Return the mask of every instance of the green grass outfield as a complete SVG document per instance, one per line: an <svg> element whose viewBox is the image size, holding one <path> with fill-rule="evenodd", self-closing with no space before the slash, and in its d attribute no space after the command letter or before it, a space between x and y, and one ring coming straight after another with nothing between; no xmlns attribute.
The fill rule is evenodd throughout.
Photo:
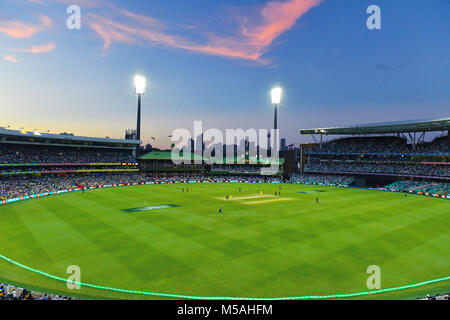
<svg viewBox="0 0 450 320"><path fill-rule="evenodd" d="M82 282L117 288L198 296L271 297L339 294L366 291L367 266L378 265L381 269L381 288L390 288L450 276L450 201L441 199L369 190L305 185L282 185L281 196L274 197L278 184L208 184L183 184L136 186L78 192L25 201L0 207L0 254L29 267L66 279L66 268L70 265L80 265ZM80 290L68 290L65 283L32 272L0 259L0 281L54 293L89 298L109 298L148 299L154 297L114 292L84 287ZM360 298L395 299L412 298L429 293L450 292L450 280L425 286ZM123 211L128 209L169 204L177 207L135 212ZM223 207L223 215L218 215L218 206ZM232 200L225 201L226 194L232 194ZM189 187L189 192L181 193L183 187ZM264 198L258 195L263 190ZM317 196L320 204L314 203ZM307 193L319 190L325 192Z"/></svg>

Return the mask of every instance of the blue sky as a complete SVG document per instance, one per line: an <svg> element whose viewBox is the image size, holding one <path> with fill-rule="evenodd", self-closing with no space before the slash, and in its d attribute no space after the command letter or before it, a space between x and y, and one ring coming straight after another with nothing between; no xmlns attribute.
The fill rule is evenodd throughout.
<svg viewBox="0 0 450 320"><path fill-rule="evenodd" d="M198 0L194 1L32 0L0 0L0 107L3 113L0 125L39 131L70 132L80 135L123 137L125 128L135 128L136 98L133 93L133 76L138 72L149 79L148 93L143 98L143 140L159 147L168 147L169 135L175 128L186 128L193 131L193 120L203 120L205 128L271 128L273 121L273 111L268 93L274 85L280 85L284 91L282 104L279 109L279 127L289 143L298 144L311 138L299 136L298 129L306 128L376 122L433 118L449 116L450 104L450 2L446 0L390 0L346 0L214 1ZM80 31L66 29L66 7L71 4L78 4L82 10ZM381 30L368 30L366 26L366 7L376 3L381 9Z"/></svg>

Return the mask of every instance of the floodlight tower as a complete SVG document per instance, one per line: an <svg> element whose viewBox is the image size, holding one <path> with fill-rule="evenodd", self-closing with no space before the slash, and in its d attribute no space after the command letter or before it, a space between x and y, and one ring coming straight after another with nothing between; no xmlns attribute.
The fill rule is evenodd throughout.
<svg viewBox="0 0 450 320"><path fill-rule="evenodd" d="M274 106L274 130L277 130L278 128L277 117L277 108L281 101L282 90L280 87L276 87L271 90L271 97L272 103ZM274 149L275 147L275 150L278 145L278 141L275 140L277 137L277 135L275 135L274 139ZM270 135L269 138L270 140Z"/></svg>
<svg viewBox="0 0 450 320"><path fill-rule="evenodd" d="M277 124L277 110L279 103L280 105L281 99L282 89L278 87L271 89L271 95L272 103L274 106L274 128L275 130L278 129Z"/></svg>
<svg viewBox="0 0 450 320"><path fill-rule="evenodd" d="M134 78L135 92L138 96L138 100L137 119L136 136L136 140L140 140L141 126L141 95L145 94L146 86L146 81L145 77L138 75L137 74Z"/></svg>

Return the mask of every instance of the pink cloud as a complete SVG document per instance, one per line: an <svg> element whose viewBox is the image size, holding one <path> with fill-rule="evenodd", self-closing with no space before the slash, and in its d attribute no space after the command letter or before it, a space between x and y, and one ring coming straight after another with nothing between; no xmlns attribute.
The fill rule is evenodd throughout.
<svg viewBox="0 0 450 320"><path fill-rule="evenodd" d="M122 43L171 47L211 55L249 60L268 65L269 60L262 58L273 42L279 36L293 27L298 19L323 0L289 0L287 1L272 1L259 8L256 13L242 18L233 35L227 36L208 32L206 41L202 44L199 40L195 41L184 37L168 33L166 25L156 18L130 12L123 9L114 8L112 16L102 15L102 16L92 13L88 15L87 24L102 38L104 53L114 43Z"/></svg>
<svg viewBox="0 0 450 320"><path fill-rule="evenodd" d="M15 63L17 63L20 61L13 55L5 55L3 58L8 61Z"/></svg>
<svg viewBox="0 0 450 320"><path fill-rule="evenodd" d="M117 22L111 19L105 18L94 14L90 14L88 22L89 26L105 41L103 46L104 50L108 49L113 42L132 44L147 44L157 46L163 46L181 49L198 52L211 55L216 55L237 58L255 60L259 57L255 55L252 56L236 48L214 45L215 46L199 44L188 40L182 37L165 33L160 31L142 27L139 25L135 25Z"/></svg>
<svg viewBox="0 0 450 320"><path fill-rule="evenodd" d="M143 25L151 26L156 27L162 29L166 27L166 25L157 19L143 15L134 13L131 12L126 10L122 10L122 13L126 16Z"/></svg>
<svg viewBox="0 0 450 320"><path fill-rule="evenodd" d="M53 43L47 43L49 44L45 44L36 46L32 46L26 49L11 49L11 51L18 52L31 53L35 54L40 53L44 53L49 52L55 49L56 47L57 46Z"/></svg>
<svg viewBox="0 0 450 320"><path fill-rule="evenodd" d="M0 32L1 32L11 37L18 38L30 38L33 34L53 25L53 21L48 17L43 15L38 16L40 24L35 25L21 21L13 20L0 20Z"/></svg>
<svg viewBox="0 0 450 320"><path fill-rule="evenodd" d="M54 23L53 22L48 16L42 15L38 15L39 19L41 22L41 28L45 27L49 27L53 26Z"/></svg>
<svg viewBox="0 0 450 320"><path fill-rule="evenodd" d="M2 20L4 21L0 21L0 32L2 32L6 34L11 37L18 38L26 38L30 37L37 31L36 27L33 26L29 24L20 21L6 20Z"/></svg>
<svg viewBox="0 0 450 320"><path fill-rule="evenodd" d="M261 14L264 19L263 23L259 25L252 25L243 27L242 32L249 40L249 43L258 47L264 47L270 45L275 39L295 25L296 21L313 7L318 5L322 0L292 0L286 2L276 1L270 2L261 10Z"/></svg>
<svg viewBox="0 0 450 320"><path fill-rule="evenodd" d="M214 51L227 48L226 52L237 52L241 54L239 57L256 61L267 64L269 60L261 58L267 51L274 41L281 35L293 27L299 18L315 6L317 6L323 0L291 0L289 1L274 1L266 3L260 10L257 15L252 15L241 17L241 24L239 32L232 36L226 37L214 34L209 34L210 46Z"/></svg>

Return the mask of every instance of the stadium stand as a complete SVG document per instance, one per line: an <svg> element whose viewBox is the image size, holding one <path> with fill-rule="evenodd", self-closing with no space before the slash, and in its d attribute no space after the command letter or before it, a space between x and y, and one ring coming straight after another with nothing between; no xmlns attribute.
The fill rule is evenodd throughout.
<svg viewBox="0 0 450 320"><path fill-rule="evenodd" d="M448 184L450 180L450 139L448 133L450 126L450 118L432 120L410 121L329 128L305 129L300 130L300 134L311 134L317 142L315 135L320 135L320 142L302 145L301 151L302 157L301 172L305 174L324 175L336 175L354 177L354 181L350 185L365 187L382 187L386 190L407 192L444 197L449 195ZM340 137L324 142L322 140L324 135L336 135ZM434 132L434 137L429 142L425 141L425 135L430 132ZM441 135L436 137L436 132L445 132Z"/></svg>
<svg viewBox="0 0 450 320"><path fill-rule="evenodd" d="M270 167L271 159L260 159L251 161L248 157L238 162L237 157L231 159L223 158L223 164L211 163L196 154L187 154L181 155L182 159L189 160L190 163L174 164L171 157L171 151L158 151L145 154L138 158L140 169L146 176L182 176L186 175L193 176L197 176L216 177L221 176L230 177L234 176L234 180L242 180L242 176L258 180L263 180L266 178L257 178L262 176L261 169ZM279 171L277 175L281 177L283 173L284 158L278 159Z"/></svg>
<svg viewBox="0 0 450 320"><path fill-rule="evenodd" d="M80 137L79 142L73 147L73 135L68 139L58 136L58 145L53 145L47 141L35 141L35 139L23 141L16 137L12 140L11 136L3 137L0 129L0 199L3 204L15 200L20 200L37 195L45 195L57 193L66 190L77 190L93 188L103 186L154 183L169 183L177 181L238 181L261 182L281 182L281 177L268 177L260 175L259 170L263 163L252 165L229 165L219 166L214 169L203 161L199 164L189 164L175 165L171 159L171 151L153 152L140 158L140 167L136 159L133 155L137 142L131 143L125 140L117 140L113 143L109 139L97 140L95 147L86 145L86 141L97 138Z"/></svg>
<svg viewBox="0 0 450 320"><path fill-rule="evenodd" d="M75 300L71 297L67 297L58 295L49 294L33 291L28 290L23 288L10 285L2 283L0 283L0 300Z"/></svg>
<svg viewBox="0 0 450 320"><path fill-rule="evenodd" d="M321 161L321 159L310 159L310 162L306 164L305 171L310 172L322 172L345 173L351 173L382 174L410 176L439 177L450 177L450 167L447 165L426 165L419 163L400 164L376 162L368 161L369 162L350 160L326 162Z"/></svg>
<svg viewBox="0 0 450 320"><path fill-rule="evenodd" d="M51 147L29 146L25 147L17 145L0 145L0 156L2 164L28 164L35 163L54 164L67 163L71 164L86 163L111 163L134 162L134 159L129 152L110 150L84 150L81 152L78 150L71 150L66 147Z"/></svg>
<svg viewBox="0 0 450 320"><path fill-rule="evenodd" d="M62 190L85 187L89 188L95 185L105 185L113 183L130 183L138 180L138 165L134 156L134 152L140 141L103 138L82 137L66 134L57 135L53 134L42 134L34 132L17 131L0 128L0 198L4 204L7 199L23 198L32 195L56 192Z"/></svg>
<svg viewBox="0 0 450 320"><path fill-rule="evenodd" d="M385 189L389 191L404 192L421 194L432 195L446 195L450 194L450 183L442 183L430 181L425 181L403 180L399 180L395 182L384 187Z"/></svg>
<svg viewBox="0 0 450 320"><path fill-rule="evenodd" d="M337 186L348 186L355 180L351 177L346 176L330 175L307 175L293 174L290 178L290 183L312 184L316 185Z"/></svg>
<svg viewBox="0 0 450 320"><path fill-rule="evenodd" d="M0 199L10 199L45 193L51 193L63 190L82 188L83 187L88 188L106 185L134 183L141 181L139 173L113 173L115 174L87 173L82 174L70 173L72 174L48 175L41 176L37 175L9 176L0 179Z"/></svg>

